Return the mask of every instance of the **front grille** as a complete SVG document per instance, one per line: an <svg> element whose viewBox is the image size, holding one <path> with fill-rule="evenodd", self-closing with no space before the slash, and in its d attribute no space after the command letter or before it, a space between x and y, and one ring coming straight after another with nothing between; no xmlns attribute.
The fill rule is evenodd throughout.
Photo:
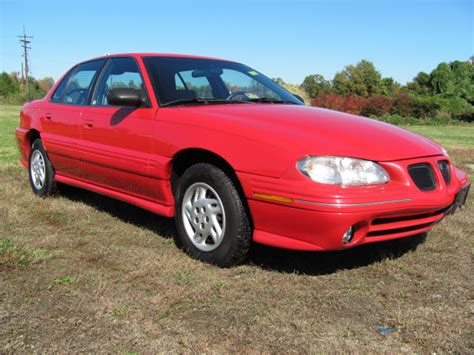
<svg viewBox="0 0 474 355"><path fill-rule="evenodd" d="M451 173L449 165L449 162L446 160L440 160L442 161L438 161L438 165L443 177L446 184L447 185L449 185L451 180Z"/></svg>
<svg viewBox="0 0 474 355"><path fill-rule="evenodd" d="M415 164L408 166L408 171L413 181L418 188L423 191L429 191L435 189L436 187L434 176L430 165L426 163L421 163L419 164Z"/></svg>

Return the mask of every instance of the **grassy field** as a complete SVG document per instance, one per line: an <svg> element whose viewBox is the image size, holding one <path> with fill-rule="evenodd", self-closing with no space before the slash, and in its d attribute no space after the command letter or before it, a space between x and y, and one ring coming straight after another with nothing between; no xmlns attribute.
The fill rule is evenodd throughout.
<svg viewBox="0 0 474 355"><path fill-rule="evenodd" d="M221 269L192 260L177 249L171 239L174 232L173 221L89 192L71 188L54 198L40 199L35 197L29 187L26 170L17 161L14 133L18 120L18 107L4 106L0 108L0 352L68 351L137 352L147 351L198 352L324 352L328 351L415 352L472 352L474 344L473 324L474 310L473 292L474 222L472 201L466 209L450 217L428 234L377 245L366 246L342 252L314 253L287 251L254 245L249 263L239 267ZM465 167L474 162L474 125L450 127L408 127L413 130L436 139L446 146L455 162ZM390 334L381 334L379 327L389 327Z"/></svg>

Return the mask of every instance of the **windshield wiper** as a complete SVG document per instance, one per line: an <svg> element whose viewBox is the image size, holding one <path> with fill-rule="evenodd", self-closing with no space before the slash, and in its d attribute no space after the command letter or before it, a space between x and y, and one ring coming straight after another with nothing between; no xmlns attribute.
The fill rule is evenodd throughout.
<svg viewBox="0 0 474 355"><path fill-rule="evenodd" d="M205 105L210 104L234 104L247 103L244 101L231 101L223 99L212 99L196 98L193 98L189 99L182 99L170 101L160 105L160 107L166 107L182 105L191 104L201 104Z"/></svg>
<svg viewBox="0 0 474 355"><path fill-rule="evenodd" d="M269 98L267 97L260 97L258 98L251 98L246 101L250 102L263 103L282 104L293 104L297 105L297 103L291 101L287 101Z"/></svg>

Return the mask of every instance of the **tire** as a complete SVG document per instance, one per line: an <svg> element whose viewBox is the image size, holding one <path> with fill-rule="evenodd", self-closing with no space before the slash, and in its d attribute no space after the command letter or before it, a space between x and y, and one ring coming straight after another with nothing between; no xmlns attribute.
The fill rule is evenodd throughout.
<svg viewBox="0 0 474 355"><path fill-rule="evenodd" d="M52 196L56 193L58 188L54 176L54 170L49 160L43 145L40 139L36 139L31 146L29 157L29 180L33 191L37 196L42 197Z"/></svg>
<svg viewBox="0 0 474 355"><path fill-rule="evenodd" d="M183 173L178 182L175 199L175 218L177 230L175 237L176 244L192 257L196 259L223 267L237 265L243 262L248 254L252 237L252 230L249 218L243 201L232 179L217 167L206 163L199 163L190 167Z"/></svg>

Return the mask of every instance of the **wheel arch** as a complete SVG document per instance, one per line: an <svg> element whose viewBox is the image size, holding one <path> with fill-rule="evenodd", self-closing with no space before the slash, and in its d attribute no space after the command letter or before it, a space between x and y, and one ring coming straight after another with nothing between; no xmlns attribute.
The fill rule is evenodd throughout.
<svg viewBox="0 0 474 355"><path fill-rule="evenodd" d="M239 188L242 188L239 180L235 172L235 170L229 162L219 155L209 150L198 148L188 148L177 152L173 157L172 162L172 173L171 178L173 193L175 190L176 184L186 169L195 164L200 163L208 163L220 168L239 185Z"/></svg>
<svg viewBox="0 0 474 355"><path fill-rule="evenodd" d="M252 221L252 217L248 205L243 189L242 185L232 165L225 159L221 156L209 150L198 148L188 148L180 151L175 154L172 159L171 188L173 195L175 195L178 182L180 178L187 168L198 163L206 163L211 164L219 168L230 177L234 183L242 201L247 211L250 220Z"/></svg>
<svg viewBox="0 0 474 355"><path fill-rule="evenodd" d="M24 145L25 155L28 160L28 158L30 153L31 147L33 143L36 139L41 139L41 136L39 131L33 128L26 133L25 138Z"/></svg>
<svg viewBox="0 0 474 355"><path fill-rule="evenodd" d="M39 131L33 128L29 130L26 136L26 138L30 146L32 146L31 145L35 139L41 139L41 136Z"/></svg>

